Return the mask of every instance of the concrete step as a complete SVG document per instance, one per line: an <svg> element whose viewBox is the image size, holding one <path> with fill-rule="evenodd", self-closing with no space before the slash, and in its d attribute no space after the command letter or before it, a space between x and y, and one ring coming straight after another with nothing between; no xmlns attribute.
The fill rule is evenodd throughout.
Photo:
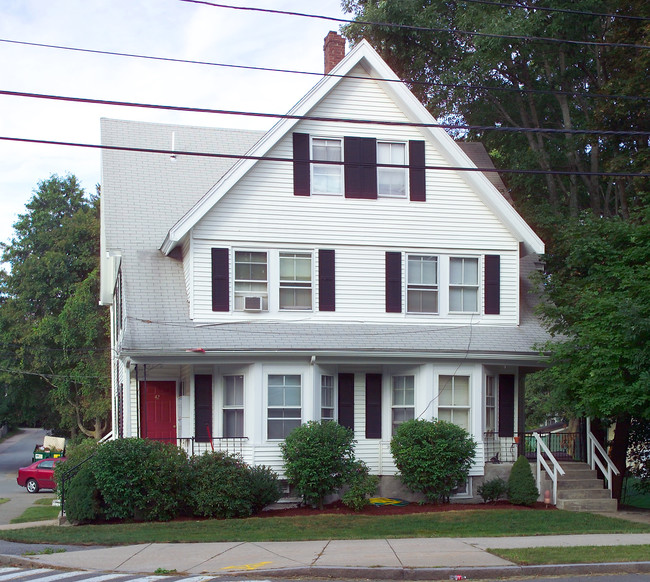
<svg viewBox="0 0 650 582"><path fill-rule="evenodd" d="M562 489L558 488L557 493L557 499L570 500L597 499L611 499L611 492L607 489Z"/></svg>
<svg viewBox="0 0 650 582"><path fill-rule="evenodd" d="M603 488L603 481L599 479L579 479L581 478L573 479L568 479L565 477L558 478L558 489L568 490L569 489L590 489L597 490Z"/></svg>
<svg viewBox="0 0 650 582"><path fill-rule="evenodd" d="M556 505L558 509L562 509L572 511L597 512L615 512L617 509L617 503L615 499L558 499Z"/></svg>

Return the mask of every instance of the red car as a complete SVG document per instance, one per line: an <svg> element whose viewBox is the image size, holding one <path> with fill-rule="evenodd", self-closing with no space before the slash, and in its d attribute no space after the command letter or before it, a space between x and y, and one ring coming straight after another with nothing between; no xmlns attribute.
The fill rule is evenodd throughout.
<svg viewBox="0 0 650 582"><path fill-rule="evenodd" d="M37 461L26 467L19 468L18 472L17 481L18 485L25 487L29 493L36 493L41 489L55 489L56 485L54 479L54 468L57 463L65 461L63 456L58 458L48 458Z"/></svg>

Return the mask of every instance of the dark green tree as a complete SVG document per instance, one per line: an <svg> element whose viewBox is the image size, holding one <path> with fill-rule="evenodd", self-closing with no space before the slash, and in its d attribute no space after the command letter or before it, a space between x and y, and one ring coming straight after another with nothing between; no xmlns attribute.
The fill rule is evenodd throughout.
<svg viewBox="0 0 650 582"><path fill-rule="evenodd" d="M514 175L504 176L520 209L535 223L553 233L556 216L577 215L586 208L599 216L620 215L626 217L637 198L635 183L631 179L591 176L583 172L616 171L647 164L648 137L622 138L608 135L551 133L559 130L646 129L650 128L646 97L649 93L647 50L607 47L601 43L650 45L647 23L601 16L597 14L650 16L650 6L641 0L622 2L611 0L556 0L539 4L543 7L568 11L536 10L537 0L519 4L449 2L442 0L343 0L341 5L359 21L382 22L421 27L428 30L390 27L358 22L343 27L344 33L353 44L365 37L440 121L459 121L482 127L506 126L548 131L501 132L490 130L470 131L468 137L483 141L498 167L549 172L559 169L576 174ZM609 94L636 96L636 99L601 97ZM586 43L550 42L548 38Z"/></svg>
<svg viewBox="0 0 650 582"><path fill-rule="evenodd" d="M0 332L6 350L0 355L7 404L12 407L20 405L20 412L5 405L5 413L11 422L37 424L99 438L107 431L110 408L108 313L98 305L99 205L98 196L87 196L75 177L70 175L63 178L53 176L39 184L23 215L14 224L14 239L2 246L2 261L10 266L0 280Z"/></svg>
<svg viewBox="0 0 650 582"><path fill-rule="evenodd" d="M538 381L547 387L547 396L555 408L569 417L584 416L609 419L617 423L610 456L624 474L631 418L650 419L650 247L650 227L648 211L636 213L631 220L594 218L589 213L557 234L553 252L546 255L548 274L543 277L546 299L539 307L546 324L555 338L544 347L550 354L552 366L539 374ZM614 492L620 493L620 483L617 479Z"/></svg>

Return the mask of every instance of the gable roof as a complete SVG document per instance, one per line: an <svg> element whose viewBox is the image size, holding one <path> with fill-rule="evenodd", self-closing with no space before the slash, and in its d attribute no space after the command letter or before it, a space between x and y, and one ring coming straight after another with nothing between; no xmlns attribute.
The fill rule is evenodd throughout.
<svg viewBox="0 0 650 582"><path fill-rule="evenodd" d="M363 40L331 71L331 75L322 78L288 113L293 117L280 120L247 154L252 157L263 157L300 121L299 117L305 116L332 91L353 68L360 66L374 77L390 80L382 85L385 91L401 109L410 121L425 124L435 124L435 119L408 89L399 79L367 41ZM480 172L458 172L461 176L508 229L530 252L544 253L544 244L529 226L484 174ZM166 254L172 252L188 233L240 179L258 163L257 159L240 159L167 233L160 249ZM421 129L450 166L467 167L477 167L445 131L437 127L426 127Z"/></svg>

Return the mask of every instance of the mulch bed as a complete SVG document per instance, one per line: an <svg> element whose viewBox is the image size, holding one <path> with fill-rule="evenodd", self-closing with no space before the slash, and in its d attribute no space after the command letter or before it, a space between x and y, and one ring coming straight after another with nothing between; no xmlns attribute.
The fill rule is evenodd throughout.
<svg viewBox="0 0 650 582"><path fill-rule="evenodd" d="M328 514L378 515L405 515L419 513L425 513L472 510L485 511L500 509L527 510L556 510L554 506L547 506L543 503L539 502L530 507L514 505L505 500L492 503L451 503L445 504L413 503L403 506L387 505L379 506L369 505L359 511L355 511L347 507L339 500L324 506L323 510L306 506L267 509L257 514L256 517L285 517L306 516Z"/></svg>

